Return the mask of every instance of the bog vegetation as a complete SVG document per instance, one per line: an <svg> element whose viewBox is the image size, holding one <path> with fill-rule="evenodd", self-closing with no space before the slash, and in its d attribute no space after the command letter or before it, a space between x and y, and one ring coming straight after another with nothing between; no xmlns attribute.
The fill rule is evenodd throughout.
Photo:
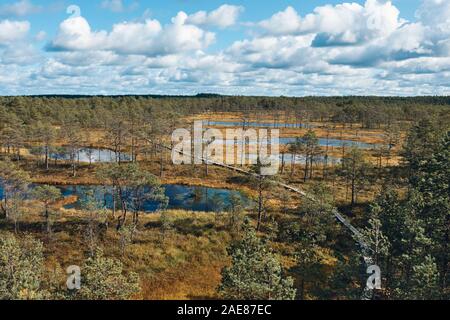
<svg viewBox="0 0 450 320"><path fill-rule="evenodd" d="M450 97L393 98L363 97L296 98L234 97L200 95L195 97L130 96L120 97L0 97L0 299L361 299L367 279L362 253L351 233L334 218L333 211L336 207L360 232L371 249L371 259L381 268L382 288L371 293L372 299L450 299L448 282L450 210L449 194L450 168ZM222 130L231 126L246 128L254 126L278 128L287 142L281 146L281 166L277 177L246 175L210 164L173 166L168 148L174 128L187 128L195 120L203 120L206 126ZM171 184L238 190L243 197L233 194L226 199L217 194L206 196L207 208L204 212L174 208L165 187ZM81 267L81 290L68 290L66 268L74 265ZM62 185L95 187L82 194L65 194ZM279 181L314 195L314 199L304 198L281 187ZM258 173L258 166L249 166L245 170ZM198 195L191 194L191 201L197 201Z"/></svg>

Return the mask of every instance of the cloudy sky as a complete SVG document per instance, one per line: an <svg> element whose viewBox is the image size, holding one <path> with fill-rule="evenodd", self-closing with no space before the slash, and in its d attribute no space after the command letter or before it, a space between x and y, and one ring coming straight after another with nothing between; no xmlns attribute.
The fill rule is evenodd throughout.
<svg viewBox="0 0 450 320"><path fill-rule="evenodd" d="M293 96L318 95L450 95L450 0L362 0L350 2L343 0L282 0L272 1L250 0L235 1L201 0L80 0L76 1L52 0L1 0L0 5L0 95L42 94L194 94L202 92L245 95L282 95Z"/></svg>

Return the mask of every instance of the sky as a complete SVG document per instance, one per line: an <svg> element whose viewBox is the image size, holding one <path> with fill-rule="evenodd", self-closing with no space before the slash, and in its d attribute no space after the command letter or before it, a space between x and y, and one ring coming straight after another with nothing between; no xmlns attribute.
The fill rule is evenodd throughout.
<svg viewBox="0 0 450 320"><path fill-rule="evenodd" d="M193 95L199 93L213 93L235 95L299 96L384 95L414 96L419 95L450 95L450 0L322 0L272 1L250 0L241 1L197 0L88 0L1 0L0 5L0 95L75 94L111 95L136 94Z"/></svg>

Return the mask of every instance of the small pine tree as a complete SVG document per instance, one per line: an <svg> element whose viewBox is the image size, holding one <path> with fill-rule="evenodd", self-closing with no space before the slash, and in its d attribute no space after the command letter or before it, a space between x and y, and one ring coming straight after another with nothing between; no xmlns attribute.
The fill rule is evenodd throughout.
<svg viewBox="0 0 450 320"><path fill-rule="evenodd" d="M387 256L389 252L390 244L388 238L383 234L382 229L382 223L380 219L381 209L379 205L376 204L372 206L371 211L372 216L369 220L369 225L361 232L362 236L366 243L373 251L375 264L379 265L380 259Z"/></svg>
<svg viewBox="0 0 450 320"><path fill-rule="evenodd" d="M81 289L76 294L78 299L89 300L121 300L130 299L137 295L140 291L139 279L138 275L134 273L124 274L122 264L119 260L105 257L100 249L97 250L94 256L87 259L81 269L82 271Z"/></svg>
<svg viewBox="0 0 450 320"><path fill-rule="evenodd" d="M61 192L57 187L46 185L42 185L44 186L39 186L34 189L32 193L35 198L42 203L43 207L43 211L42 213L46 221L46 230L49 237L51 234L51 226L52 226L55 213L51 208L51 205L57 201L62 198Z"/></svg>
<svg viewBox="0 0 450 320"><path fill-rule="evenodd" d="M244 205L240 196L236 194L232 194L230 198L229 204L227 208L229 217L228 227L233 238L239 237L241 230L245 212Z"/></svg>
<svg viewBox="0 0 450 320"><path fill-rule="evenodd" d="M131 224L127 225L125 225L120 228L118 232L120 236L119 241L120 248L122 256L125 255L125 251L127 246L131 244L133 241L133 235L135 231L135 226Z"/></svg>
<svg viewBox="0 0 450 320"><path fill-rule="evenodd" d="M215 219L216 223L218 223L220 216L221 213L224 209L225 204L224 200L220 194L216 193L212 196L211 201L211 203L213 210L215 214Z"/></svg>
<svg viewBox="0 0 450 320"><path fill-rule="evenodd" d="M22 240L9 233L0 235L0 299L5 300L38 299L42 299L46 297L45 291L42 288L42 277L44 266L43 246L41 242L35 240L30 236L25 236Z"/></svg>
<svg viewBox="0 0 450 320"><path fill-rule="evenodd" d="M434 260L431 256L426 256L425 261L413 267L412 284L412 288L409 294L409 298L416 300L426 300L437 299L439 296L439 274L437 266Z"/></svg>
<svg viewBox="0 0 450 320"><path fill-rule="evenodd" d="M162 242L164 242L169 231L172 230L173 226L173 222L171 218L169 216L167 212L165 210L161 212L160 218L161 232L161 236Z"/></svg>
<svg viewBox="0 0 450 320"><path fill-rule="evenodd" d="M228 252L232 260L232 266L222 269L222 282L219 288L219 292L222 297L226 299L239 300L291 300L295 298L296 291L293 286L293 279L284 277L283 274L281 264L267 246L258 238L254 229L246 224L243 239L231 245Z"/></svg>

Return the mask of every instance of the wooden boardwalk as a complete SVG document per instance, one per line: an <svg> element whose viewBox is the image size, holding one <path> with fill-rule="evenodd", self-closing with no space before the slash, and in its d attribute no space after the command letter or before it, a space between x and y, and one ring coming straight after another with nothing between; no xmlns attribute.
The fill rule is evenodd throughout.
<svg viewBox="0 0 450 320"><path fill-rule="evenodd" d="M372 250L365 242L361 234L336 208L333 209L333 213L337 220L349 230L353 235L361 247L364 248L370 252ZM259 174L245 170L241 168L218 162L212 160L208 160L203 157L199 157L198 159L207 164L216 166L224 168L247 175L259 176ZM313 196L293 186L277 181L272 181L276 184L280 186L305 198L307 198L313 201L316 201ZM172 152L176 152L182 155L191 157L191 155L183 152L182 150L178 150L165 145L156 144Z"/></svg>
<svg viewBox="0 0 450 320"><path fill-rule="evenodd" d="M332 212L335 217L353 236L360 248L366 268L373 265L372 255L374 251L364 240L362 235L359 230L352 225L335 207ZM247 175L260 176L259 174L245 170L241 168L215 161L207 159L203 157L196 158L207 164L224 168ZM316 201L316 199L311 195L296 187L277 181L272 181L276 184L288 190L312 201ZM154 143L148 140L148 142L173 152L179 153L181 155L192 157L192 155L166 145ZM374 291L366 287L363 292L362 297L363 300L370 300Z"/></svg>

